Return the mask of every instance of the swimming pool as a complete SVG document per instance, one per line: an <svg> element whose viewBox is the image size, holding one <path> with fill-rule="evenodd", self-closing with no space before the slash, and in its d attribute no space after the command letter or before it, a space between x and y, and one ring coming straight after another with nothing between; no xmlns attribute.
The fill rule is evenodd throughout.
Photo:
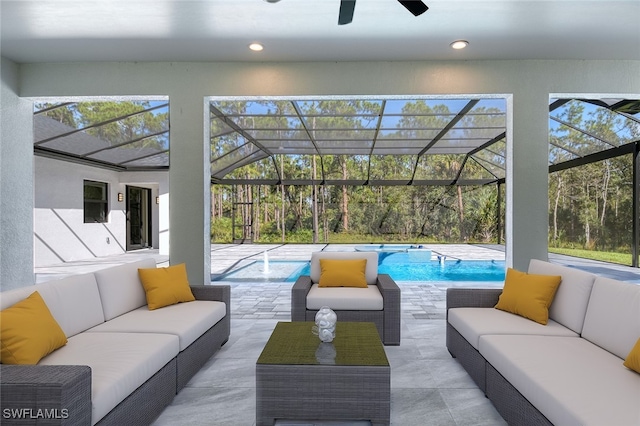
<svg viewBox="0 0 640 426"><path fill-rule="evenodd" d="M448 259L443 261L433 260L427 260L409 252L395 252L383 257L379 263L379 273L389 274L396 281L472 281L476 282L489 281L504 281L505 275L505 262L493 260L462 260ZM257 261L216 278L213 281L250 282L294 282L301 275L309 275L310 267L309 262L301 261L273 261L269 262L268 272L265 272L265 264L261 261Z"/></svg>

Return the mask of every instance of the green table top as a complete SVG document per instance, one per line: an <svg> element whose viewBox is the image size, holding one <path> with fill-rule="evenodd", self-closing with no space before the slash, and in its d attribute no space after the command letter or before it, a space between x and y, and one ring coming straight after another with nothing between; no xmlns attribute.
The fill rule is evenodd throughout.
<svg viewBox="0 0 640 426"><path fill-rule="evenodd" d="M279 322L258 359L257 364L311 365L375 366L389 366L385 351L374 323L364 322L342 322L338 321L336 325L336 336L332 343L323 343L312 332L313 322Z"/></svg>

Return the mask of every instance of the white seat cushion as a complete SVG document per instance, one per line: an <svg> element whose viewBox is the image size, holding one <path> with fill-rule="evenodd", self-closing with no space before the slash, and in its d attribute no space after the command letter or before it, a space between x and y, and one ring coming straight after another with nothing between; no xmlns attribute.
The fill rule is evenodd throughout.
<svg viewBox="0 0 640 426"><path fill-rule="evenodd" d="M146 305L142 307L115 318L87 331L90 332L116 332L172 334L178 336L180 344L180 352L186 348L205 332L223 318L226 313L226 306L225 302L209 301L193 301L173 305L150 311Z"/></svg>
<svg viewBox="0 0 640 426"><path fill-rule="evenodd" d="M493 334L510 334L543 335L573 337L579 337L577 333L563 326L550 319L547 325L543 325L523 317L493 308L453 308L448 310L448 322L476 349L478 349L479 339L482 335Z"/></svg>
<svg viewBox="0 0 640 426"><path fill-rule="evenodd" d="M584 271L535 259L531 259L528 272L532 274L555 275L561 275L562 279L549 310L549 318L569 328L578 333L582 333L584 319L592 288L596 276Z"/></svg>
<svg viewBox="0 0 640 426"><path fill-rule="evenodd" d="M307 309L315 310L320 308L326 306L334 310L383 310L383 299L381 293L376 285L370 285L366 288L344 287L319 287L315 283L311 287L306 299Z"/></svg>
<svg viewBox="0 0 640 426"><path fill-rule="evenodd" d="M156 267L155 259L150 258L109 268L95 272L96 279L102 302L105 320L109 320L125 313L131 311L147 304L145 291L140 281L138 273L139 268L147 269Z"/></svg>
<svg viewBox="0 0 640 426"><path fill-rule="evenodd" d="M178 336L168 334L112 333L95 333L85 332L69 338L67 345L53 352L40 361L38 365L87 365L91 367L92 387L92 425L97 422L108 413L126 397L150 378L178 354L179 350Z"/></svg>
<svg viewBox="0 0 640 426"><path fill-rule="evenodd" d="M563 425L600 426L604 425L635 426L640 425L640 375L624 367L621 359L582 338L547 336L486 335L480 338L480 353L528 400L554 424Z"/></svg>

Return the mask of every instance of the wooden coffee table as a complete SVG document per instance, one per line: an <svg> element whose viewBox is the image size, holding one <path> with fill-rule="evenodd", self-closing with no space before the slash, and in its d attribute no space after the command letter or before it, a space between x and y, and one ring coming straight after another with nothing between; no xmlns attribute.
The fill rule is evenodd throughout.
<svg viewBox="0 0 640 426"><path fill-rule="evenodd" d="M313 322L278 322L256 365L256 425L273 425L277 419L290 420L369 420L374 425L390 425L390 367L375 324L364 322L337 322L335 341L323 344L311 331Z"/></svg>

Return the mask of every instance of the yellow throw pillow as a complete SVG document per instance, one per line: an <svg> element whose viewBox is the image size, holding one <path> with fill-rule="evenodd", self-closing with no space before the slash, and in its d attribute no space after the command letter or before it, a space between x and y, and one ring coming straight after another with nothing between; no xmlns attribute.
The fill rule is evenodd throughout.
<svg viewBox="0 0 640 426"><path fill-rule="evenodd" d="M640 338L639 338L630 352L627 356L623 364L626 367L640 374Z"/></svg>
<svg viewBox="0 0 640 426"><path fill-rule="evenodd" d="M195 300L187 278L186 265L184 263L164 268L138 269L140 279L145 291L149 310L153 310L182 302L187 302Z"/></svg>
<svg viewBox="0 0 640 426"><path fill-rule="evenodd" d="M66 336L46 305L40 294L36 291L25 299L5 309L0 312L0 363L5 364L36 364L44 357L67 343Z"/></svg>
<svg viewBox="0 0 640 426"><path fill-rule="evenodd" d="M354 287L367 288L367 284L365 276L365 272L367 261L366 259L319 259L321 272L318 287Z"/></svg>
<svg viewBox="0 0 640 426"><path fill-rule="evenodd" d="M561 281L561 276L543 275L529 274L508 268L506 275L503 291L495 308L519 315L544 325L548 324L548 311Z"/></svg>

